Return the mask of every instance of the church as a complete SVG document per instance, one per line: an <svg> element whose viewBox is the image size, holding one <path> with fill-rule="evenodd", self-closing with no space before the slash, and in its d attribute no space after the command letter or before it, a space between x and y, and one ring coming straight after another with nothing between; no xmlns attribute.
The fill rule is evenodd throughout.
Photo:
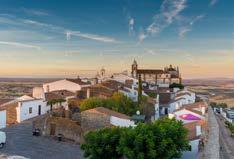
<svg viewBox="0 0 234 159"><path fill-rule="evenodd" d="M141 76L142 80L151 84L153 84L164 87L168 87L170 84L175 83L180 83L181 85L182 80L180 72L178 67L174 67L171 65L168 67L164 67L164 69L139 69L136 60L134 59L132 66L132 71L131 73L132 77L137 78L140 76Z"/></svg>

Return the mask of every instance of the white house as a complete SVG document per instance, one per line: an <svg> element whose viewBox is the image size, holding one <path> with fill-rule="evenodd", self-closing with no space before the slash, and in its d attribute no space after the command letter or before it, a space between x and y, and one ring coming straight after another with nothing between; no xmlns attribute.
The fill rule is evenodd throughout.
<svg viewBox="0 0 234 159"><path fill-rule="evenodd" d="M159 93L160 97L160 106L161 114L166 115L173 112L178 109L180 109L183 105L192 104L196 102L196 94L193 92L186 89L180 90L176 89L175 88L173 92L167 92Z"/></svg>
<svg viewBox="0 0 234 159"><path fill-rule="evenodd" d="M0 121L3 124L0 124L0 125L4 125L1 127L6 127L4 126L9 125L22 122L23 121L40 115L44 114L49 110L49 106L47 106L45 101L42 99L36 99L32 97L25 95L8 102L1 105L0 106L1 115L6 116L1 118Z"/></svg>
<svg viewBox="0 0 234 159"><path fill-rule="evenodd" d="M134 101L136 102L138 99L138 89L136 88L132 85L132 87L131 88L127 87L120 88L119 91L120 92L124 94L126 96L130 98ZM143 96L148 96L143 90L142 93Z"/></svg>
<svg viewBox="0 0 234 159"><path fill-rule="evenodd" d="M82 87L87 87L91 85L91 83L89 82L85 82L83 81L79 78L75 79L66 79L60 80L53 82L43 84L44 93L45 92L49 92L54 91L65 90L73 92L77 92L77 91L81 90Z"/></svg>
<svg viewBox="0 0 234 159"><path fill-rule="evenodd" d="M196 94L193 92L186 89L182 89L184 90L180 90L176 92L175 91L175 95L174 99L176 100L180 98L184 98L184 103L186 104L190 104L195 103L196 99Z"/></svg>
<svg viewBox="0 0 234 159"><path fill-rule="evenodd" d="M16 107L17 117L17 122L19 123L25 120L41 115L46 113L49 109L49 108L46 104L46 102L42 99L34 99L30 100L23 100L18 102L18 106Z"/></svg>

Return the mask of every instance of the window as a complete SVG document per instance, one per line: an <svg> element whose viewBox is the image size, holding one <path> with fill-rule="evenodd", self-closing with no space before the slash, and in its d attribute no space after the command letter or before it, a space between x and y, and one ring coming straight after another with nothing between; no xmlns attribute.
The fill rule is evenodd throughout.
<svg viewBox="0 0 234 159"><path fill-rule="evenodd" d="M29 110L29 114L33 113L32 112L32 107L30 107Z"/></svg>

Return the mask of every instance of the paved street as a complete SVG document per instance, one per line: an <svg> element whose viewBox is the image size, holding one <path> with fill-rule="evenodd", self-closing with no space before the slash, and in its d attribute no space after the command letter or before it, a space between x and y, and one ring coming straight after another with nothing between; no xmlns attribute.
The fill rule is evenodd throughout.
<svg viewBox="0 0 234 159"><path fill-rule="evenodd" d="M20 124L2 130L0 131L5 131L7 134L7 143L5 148L4 149L0 149L0 157L3 153L4 155L13 156L23 156L27 158L34 159L82 159L82 153L79 145L71 144L72 143L59 142L50 138L42 137L38 137L32 136L32 121L27 121Z"/></svg>
<svg viewBox="0 0 234 159"><path fill-rule="evenodd" d="M225 126L224 121L225 121L223 117L222 116L218 114L217 116L216 114L217 121L219 125L220 139L220 144L221 148L220 153L220 157L223 159L234 159L234 138L230 137L230 132Z"/></svg>

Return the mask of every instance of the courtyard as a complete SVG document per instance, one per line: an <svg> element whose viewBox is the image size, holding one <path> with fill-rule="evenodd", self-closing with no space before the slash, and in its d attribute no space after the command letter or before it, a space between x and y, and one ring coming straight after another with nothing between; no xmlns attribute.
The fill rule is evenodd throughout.
<svg viewBox="0 0 234 159"><path fill-rule="evenodd" d="M32 136L32 120L28 120L21 123L17 125L14 125L8 128L2 129L0 130L6 132L7 138L6 148L0 149L0 157L1 155L12 156L21 156L26 158L35 159L82 159L82 150L81 150L79 145L71 143L64 142L60 142L51 138L47 137L38 137Z"/></svg>

